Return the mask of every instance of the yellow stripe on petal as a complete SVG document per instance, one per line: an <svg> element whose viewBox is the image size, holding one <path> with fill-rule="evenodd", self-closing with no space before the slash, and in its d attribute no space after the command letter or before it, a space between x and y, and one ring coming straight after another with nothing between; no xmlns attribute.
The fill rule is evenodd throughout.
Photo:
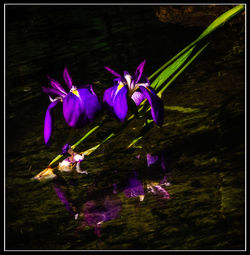
<svg viewBox="0 0 250 255"><path fill-rule="evenodd" d="M77 89L74 89L70 91L78 97L80 97Z"/></svg>
<svg viewBox="0 0 250 255"><path fill-rule="evenodd" d="M117 88L116 92L117 92L124 87L124 84L120 83Z"/></svg>

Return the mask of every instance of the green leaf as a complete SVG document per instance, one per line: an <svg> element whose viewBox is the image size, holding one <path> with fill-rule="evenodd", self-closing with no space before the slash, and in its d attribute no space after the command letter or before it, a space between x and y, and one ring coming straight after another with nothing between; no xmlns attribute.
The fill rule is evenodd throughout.
<svg viewBox="0 0 250 255"><path fill-rule="evenodd" d="M79 140L73 145L72 144L71 148L74 149L84 140L97 129L101 126L99 125L98 125L93 128L87 133Z"/></svg>
<svg viewBox="0 0 250 255"><path fill-rule="evenodd" d="M169 82L167 82L163 88L158 92L158 96L161 97L162 95L162 94L171 83L186 69L198 56L208 45L210 43L208 43L202 47L186 64L175 74Z"/></svg>
<svg viewBox="0 0 250 255"><path fill-rule="evenodd" d="M198 42L199 41L219 27L223 25L232 18L236 15L241 12L245 9L245 6L243 5L239 5L229 10L220 16L209 25L197 39L196 41Z"/></svg>
<svg viewBox="0 0 250 255"><path fill-rule="evenodd" d="M158 88L171 76L174 72L180 68L190 55L192 52L195 46L189 50L179 58L173 63L166 68L154 81L150 86L156 90Z"/></svg>

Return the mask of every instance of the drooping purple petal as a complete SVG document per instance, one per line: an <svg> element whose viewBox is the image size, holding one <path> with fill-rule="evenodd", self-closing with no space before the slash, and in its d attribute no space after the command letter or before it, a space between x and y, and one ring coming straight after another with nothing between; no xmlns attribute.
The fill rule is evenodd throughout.
<svg viewBox="0 0 250 255"><path fill-rule="evenodd" d="M125 118L127 114L128 109L127 100L127 87L125 86L121 86L115 85L105 90L104 93L103 101L106 105L112 114L116 115L122 122Z"/></svg>
<svg viewBox="0 0 250 255"><path fill-rule="evenodd" d="M93 90L92 86L91 84L89 89L85 88L80 88L79 87L78 92L80 96L80 99L86 110L87 117L89 121L91 121L95 118L96 114L100 111L101 107L101 105L96 94L95 94Z"/></svg>
<svg viewBox="0 0 250 255"><path fill-rule="evenodd" d="M121 77L121 75L120 75L110 68L105 66L104 68L114 75L114 76L118 77Z"/></svg>
<svg viewBox="0 0 250 255"><path fill-rule="evenodd" d="M67 68L66 67L64 68L63 77L64 79L66 84L69 88L70 90L72 87L72 80L71 76L70 76Z"/></svg>
<svg viewBox="0 0 250 255"><path fill-rule="evenodd" d="M72 127L76 127L78 128L82 127L89 122L93 120L97 113L101 108L98 98L89 88L81 88L74 91L76 92L71 92L64 98L63 103L63 113L67 124Z"/></svg>
<svg viewBox="0 0 250 255"><path fill-rule="evenodd" d="M58 99L57 101L51 102L46 111L45 117L44 128L44 139L46 146L49 142L51 137L53 125L53 122L51 113L51 109L53 109L59 101Z"/></svg>
<svg viewBox="0 0 250 255"><path fill-rule="evenodd" d="M144 99L145 99L147 98L143 95L144 94L138 91L135 91L132 95L131 97L134 102L135 102L136 106L139 106Z"/></svg>
<svg viewBox="0 0 250 255"><path fill-rule="evenodd" d="M108 106L113 108L114 102L114 96L117 89L118 85L115 85L109 88L104 91L103 102L107 104Z"/></svg>
<svg viewBox="0 0 250 255"><path fill-rule="evenodd" d="M81 99L76 95L71 92L64 98L63 103L63 113L66 123L70 126L75 128L79 128L84 126L88 122L87 113L87 112Z"/></svg>
<svg viewBox="0 0 250 255"><path fill-rule="evenodd" d="M113 103L114 111L116 115L120 120L120 121L124 121L125 118L127 114L128 109L127 96L128 89L127 86L123 86L122 88L119 88L119 85L116 92L115 91L114 99Z"/></svg>
<svg viewBox="0 0 250 255"><path fill-rule="evenodd" d="M139 87L141 91L147 99L148 100L150 105L151 105L151 114L154 121L158 126L162 126L164 117L164 113L163 102L156 94L153 89L149 87L139 86Z"/></svg>
<svg viewBox="0 0 250 255"><path fill-rule="evenodd" d="M65 94L58 90L53 88L42 87L43 92L47 93L49 95L57 95L61 97L65 97L66 94Z"/></svg>
<svg viewBox="0 0 250 255"><path fill-rule="evenodd" d="M140 79L142 75L144 67L146 60L144 60L144 61L140 63L136 70L134 74L133 79L135 82L135 84L138 83L138 82Z"/></svg>
<svg viewBox="0 0 250 255"><path fill-rule="evenodd" d="M59 82L48 76L49 81L50 79L51 86L57 90L61 91L62 93L66 95L67 93L60 84Z"/></svg>

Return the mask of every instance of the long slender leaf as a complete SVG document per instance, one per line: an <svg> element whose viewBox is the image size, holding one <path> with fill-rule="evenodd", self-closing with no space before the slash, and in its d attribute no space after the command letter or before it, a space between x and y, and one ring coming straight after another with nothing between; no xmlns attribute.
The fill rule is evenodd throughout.
<svg viewBox="0 0 250 255"><path fill-rule="evenodd" d="M158 96L161 97L162 95L162 94L171 83L186 69L198 56L208 45L210 43L208 43L202 47L186 64L178 71L166 85L158 92Z"/></svg>
<svg viewBox="0 0 250 255"><path fill-rule="evenodd" d="M156 90L179 68L185 62L192 52L195 46L189 50L179 58L173 63L166 68L154 81L150 86Z"/></svg>
<svg viewBox="0 0 250 255"><path fill-rule="evenodd" d="M73 145L72 144L71 148L74 149L84 140L97 129L101 126L99 125L98 125L93 128L79 140Z"/></svg>
<svg viewBox="0 0 250 255"><path fill-rule="evenodd" d="M228 21L234 17L236 15L241 12L245 9L245 6L243 5L239 5L229 10L228 11L221 15L210 24L202 33L197 39L196 41L197 41L196 43L208 35L219 27L223 25L224 25L224 23Z"/></svg>

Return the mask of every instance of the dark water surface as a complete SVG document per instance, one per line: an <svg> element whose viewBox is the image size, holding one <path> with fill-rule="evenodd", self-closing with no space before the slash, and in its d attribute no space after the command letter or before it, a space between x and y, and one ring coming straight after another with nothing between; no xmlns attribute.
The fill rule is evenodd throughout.
<svg viewBox="0 0 250 255"><path fill-rule="evenodd" d="M204 29L197 24L188 27L181 24L162 23L157 17L153 6L16 6L7 5L6 10L6 109L5 236L7 250L145 250L241 250L245 248L245 31L244 23L227 24L211 37L209 48L164 92L165 118L162 128L152 127L134 149L125 149L139 133L144 120L134 120L117 136L102 146L82 163L89 175L81 175L75 172L61 174L54 181L34 182L30 179L46 167L51 160L61 152L61 147L66 143L73 144L84 134L98 123L99 120L80 130L71 129L64 121L60 104L54 109L55 123L51 147L47 148L43 140L43 122L49 99L41 90L41 86L49 87L48 75L63 84L63 70L66 65L76 85L92 83L95 91L101 100L104 90L112 85L113 77L103 67L108 66L120 73L124 70L133 73L138 64L146 58L144 73L150 75L164 63L199 36ZM97 144L114 129L119 129L122 125L112 118L102 128L76 148L79 153ZM156 163L147 168L146 156L150 154L159 157Z"/></svg>

